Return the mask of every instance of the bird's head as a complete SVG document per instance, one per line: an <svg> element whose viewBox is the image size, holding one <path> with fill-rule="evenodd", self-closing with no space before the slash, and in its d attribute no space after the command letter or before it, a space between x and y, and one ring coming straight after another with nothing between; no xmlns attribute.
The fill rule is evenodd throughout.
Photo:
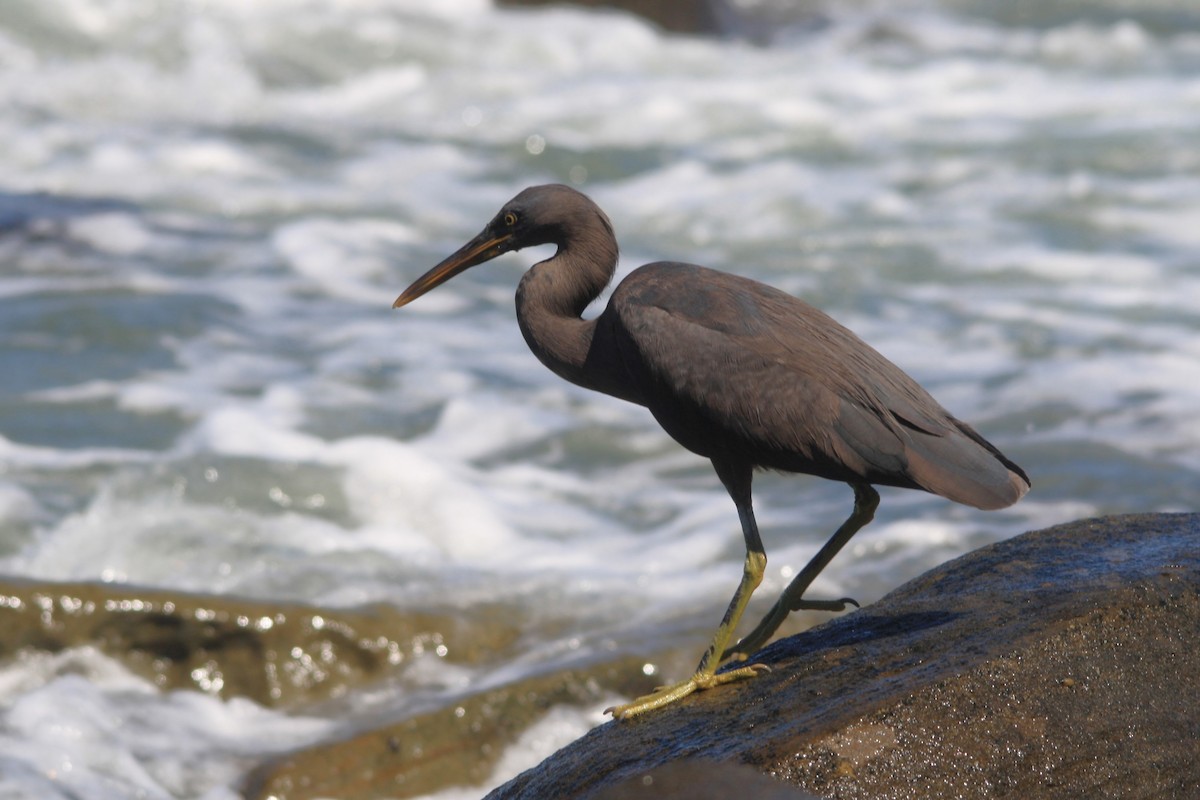
<svg viewBox="0 0 1200 800"><path fill-rule="evenodd" d="M565 185L553 184L526 188L505 204L479 234L415 281L393 302L393 308L400 308L467 269L495 258L504 253L542 244L556 244L561 248L572 233L587 228L583 221L598 216L611 237L611 226L603 212L585 195Z"/></svg>

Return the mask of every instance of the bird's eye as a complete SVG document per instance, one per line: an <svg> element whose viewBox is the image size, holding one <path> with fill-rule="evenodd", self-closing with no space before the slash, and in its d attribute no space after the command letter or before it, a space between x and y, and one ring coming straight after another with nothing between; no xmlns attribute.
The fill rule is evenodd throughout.
<svg viewBox="0 0 1200 800"><path fill-rule="evenodd" d="M517 221L517 216L511 212L507 212L504 217L504 221L507 226L511 227L515 225Z"/></svg>

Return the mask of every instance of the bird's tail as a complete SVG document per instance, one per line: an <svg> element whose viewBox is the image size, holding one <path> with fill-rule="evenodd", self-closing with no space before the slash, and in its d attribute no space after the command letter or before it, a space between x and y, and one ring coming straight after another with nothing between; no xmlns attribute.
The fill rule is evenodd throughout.
<svg viewBox="0 0 1200 800"><path fill-rule="evenodd" d="M1031 482L1025 472L967 424L953 419L959 435L935 435L919 430L910 430L906 449L911 477L926 490L960 503L987 510L1000 509L1014 504L1030 490Z"/></svg>

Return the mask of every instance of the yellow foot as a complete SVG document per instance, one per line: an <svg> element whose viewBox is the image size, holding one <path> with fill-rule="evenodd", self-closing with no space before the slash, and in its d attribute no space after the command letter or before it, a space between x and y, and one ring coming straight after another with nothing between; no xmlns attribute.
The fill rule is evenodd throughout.
<svg viewBox="0 0 1200 800"><path fill-rule="evenodd" d="M637 698L629 703L607 708L604 713L611 713L616 719L624 719L668 705L698 690L708 689L724 684L756 676L761 672L769 672L771 668L763 664L754 664L716 674L698 672L689 679L675 684L659 687L650 694Z"/></svg>

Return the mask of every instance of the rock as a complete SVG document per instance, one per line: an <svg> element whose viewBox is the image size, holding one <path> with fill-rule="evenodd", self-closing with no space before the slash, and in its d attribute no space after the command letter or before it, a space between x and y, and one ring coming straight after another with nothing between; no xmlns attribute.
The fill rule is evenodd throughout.
<svg viewBox="0 0 1200 800"><path fill-rule="evenodd" d="M224 697L247 697L263 705L293 708L327 700L367 684L396 678L422 657L469 664L503 657L518 641L519 632L509 609L478 607L468 619L457 613L411 612L383 605L354 609L323 609L302 604L256 601L243 598L199 595L101 583L64 583L0 577L0 660L26 648L55 652L72 647L93 646L164 689L190 688Z"/></svg>
<svg viewBox="0 0 1200 800"><path fill-rule="evenodd" d="M164 689L192 689L227 698L245 697L267 706L312 711L314 706L335 707L330 701L358 689L405 681L404 673L424 658L472 666L515 659L523 619L518 611L500 606L476 605L469 614L403 611L387 605L342 609L147 589L117 584L0 578L0 661L30 650L56 652L75 647L93 647ZM244 781L244 796L286 800L333 795L342 799L421 796L449 786L484 782L504 749L555 704L596 704L602 697L650 691L653 682L640 669L646 658L625 656L527 678L466 696L457 703L293 753L258 766Z"/></svg>
<svg viewBox="0 0 1200 800"><path fill-rule="evenodd" d="M486 780L507 746L554 705L591 705L617 691L649 691L652 687L638 669L644 660L627 657L610 662L523 679L496 689L479 692L461 700L457 705L418 715L342 739L299 750L259 766L246 778L241 792L247 800L301 800L334 797L344 800L363 800L425 796L450 786L478 785Z"/></svg>
<svg viewBox="0 0 1200 800"><path fill-rule="evenodd" d="M639 16L666 32L703 36L734 36L760 43L771 42L782 30L801 31L820 29L830 25L830 10L835 4L804 2L776 3L735 0L579 0L497 0L498 5L514 7L570 6L611 9ZM913 44L913 36L901 25L884 21L867 27L862 33L863 42L888 41Z"/></svg>
<svg viewBox="0 0 1200 800"><path fill-rule="evenodd" d="M593 7L613 8L638 15L671 32L709 34L719 32L719 7L716 0L672 0L666 3L659 0L572 0L571 5ZM500 5L521 6L563 5L561 0L500 0Z"/></svg>
<svg viewBox="0 0 1200 800"><path fill-rule="evenodd" d="M1200 797L1200 514L1126 516L1079 522L1028 534L978 550L926 573L876 603L767 648L755 659L773 669L760 677L697 694L650 715L603 725L489 795L489 799L624 797L605 793L622 784L631 790L645 773L688 759L766 774L827 798L959 798Z"/></svg>
<svg viewBox="0 0 1200 800"><path fill-rule="evenodd" d="M655 768L602 791L596 795L596 800L727 800L738 797L752 798L756 800L819 800L816 796L769 777L749 767L732 764L719 764L697 760L684 760Z"/></svg>

